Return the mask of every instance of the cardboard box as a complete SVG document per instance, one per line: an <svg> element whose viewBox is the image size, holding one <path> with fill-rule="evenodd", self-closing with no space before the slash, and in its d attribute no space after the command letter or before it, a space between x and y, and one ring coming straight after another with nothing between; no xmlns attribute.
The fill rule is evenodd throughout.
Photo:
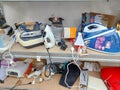
<svg viewBox="0 0 120 90"><path fill-rule="evenodd" d="M64 27L64 38L71 39L72 38L76 38L76 31L77 31L76 27Z"/></svg>
<svg viewBox="0 0 120 90"><path fill-rule="evenodd" d="M90 12L91 17L92 16L101 15L103 16L102 21L103 19L103 23L106 27L106 23L108 28L109 28L113 27L115 22L116 16L107 14L98 13L94 12Z"/></svg>

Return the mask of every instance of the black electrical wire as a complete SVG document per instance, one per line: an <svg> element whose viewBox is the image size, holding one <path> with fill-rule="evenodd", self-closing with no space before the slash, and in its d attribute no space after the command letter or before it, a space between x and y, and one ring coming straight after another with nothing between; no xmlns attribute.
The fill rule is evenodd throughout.
<svg viewBox="0 0 120 90"><path fill-rule="evenodd" d="M28 85L33 83L31 82L24 84L18 84L20 81L20 77L13 87L9 89L10 88L6 88L6 89L13 90L28 90L26 89L14 89L15 87L23 85Z"/></svg>
<svg viewBox="0 0 120 90"><path fill-rule="evenodd" d="M10 88L0 88L0 90L10 90ZM11 89L14 90L29 90L27 89Z"/></svg>
<svg viewBox="0 0 120 90"><path fill-rule="evenodd" d="M32 84L32 82L28 82L30 83L21 84L18 86L27 85Z"/></svg>
<svg viewBox="0 0 120 90"><path fill-rule="evenodd" d="M45 76L47 77L51 76L52 70L51 72L51 68L55 73L56 71L56 67L52 62L50 55L49 48L46 48L48 55L49 55L49 59L50 63L45 66ZM49 71L49 75L47 71L47 69Z"/></svg>
<svg viewBox="0 0 120 90"><path fill-rule="evenodd" d="M49 48L46 48L47 52L49 56L49 60L52 65L52 61L50 55Z"/></svg>
<svg viewBox="0 0 120 90"><path fill-rule="evenodd" d="M15 85L11 88L0 88L0 90L2 89L13 90L29 90L27 89L15 89L15 87L25 85L29 85L33 83L31 82L24 84L17 85L17 83L20 81L18 80Z"/></svg>
<svg viewBox="0 0 120 90"><path fill-rule="evenodd" d="M50 63L45 66L45 76L47 77L51 76L51 69L50 71L52 63L52 62L49 51L49 48L46 48L47 52L49 56L49 59ZM49 73L48 75L47 71L48 69Z"/></svg>
<svg viewBox="0 0 120 90"><path fill-rule="evenodd" d="M20 77L18 80L12 88L10 88L10 90L14 90L14 89L18 84L20 80Z"/></svg>

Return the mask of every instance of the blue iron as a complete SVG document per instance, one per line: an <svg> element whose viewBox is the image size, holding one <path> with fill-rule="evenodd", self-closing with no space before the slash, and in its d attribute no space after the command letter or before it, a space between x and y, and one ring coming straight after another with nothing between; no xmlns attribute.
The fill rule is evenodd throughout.
<svg viewBox="0 0 120 90"><path fill-rule="evenodd" d="M115 28L111 28L109 29L103 26L104 25L96 24L91 24L87 25L84 29L83 33L84 35L84 39L85 43L87 46L89 48L96 51L101 52L114 54L115 53L119 53L120 51L120 37L118 33L117 33Z"/></svg>

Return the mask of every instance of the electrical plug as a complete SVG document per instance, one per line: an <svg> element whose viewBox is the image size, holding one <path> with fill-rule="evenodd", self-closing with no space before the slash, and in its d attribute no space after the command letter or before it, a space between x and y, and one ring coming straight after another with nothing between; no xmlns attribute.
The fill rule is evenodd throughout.
<svg viewBox="0 0 120 90"><path fill-rule="evenodd" d="M74 51L74 47L71 47L72 55Z"/></svg>

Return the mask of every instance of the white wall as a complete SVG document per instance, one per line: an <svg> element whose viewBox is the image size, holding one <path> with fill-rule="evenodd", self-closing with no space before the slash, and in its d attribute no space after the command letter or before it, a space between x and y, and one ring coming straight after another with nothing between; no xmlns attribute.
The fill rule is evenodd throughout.
<svg viewBox="0 0 120 90"><path fill-rule="evenodd" d="M110 0L110 2L107 2L106 0L104 1L89 1L71 2L2 2L2 4L4 8L5 16L8 24L13 25L14 25L15 22L26 21L37 21L45 23L48 23L48 18L52 15L63 17L65 19L64 22L64 26L78 26L81 21L81 13L86 12L94 11L97 12L110 14L117 15L117 16L120 15L120 10L119 6L120 0Z"/></svg>

